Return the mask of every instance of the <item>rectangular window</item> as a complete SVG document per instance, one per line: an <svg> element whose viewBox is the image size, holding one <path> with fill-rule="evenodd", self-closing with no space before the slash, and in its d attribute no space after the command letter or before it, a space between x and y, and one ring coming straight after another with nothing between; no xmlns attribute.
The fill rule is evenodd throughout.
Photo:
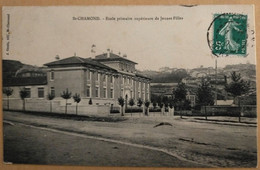
<svg viewBox="0 0 260 170"><path fill-rule="evenodd" d="M110 79L110 83L113 83L113 76L111 74Z"/></svg>
<svg viewBox="0 0 260 170"><path fill-rule="evenodd" d="M95 87L95 91L96 97L99 97L99 87Z"/></svg>
<svg viewBox="0 0 260 170"><path fill-rule="evenodd" d="M103 97L106 98L106 94L107 92L106 88L103 88Z"/></svg>
<svg viewBox="0 0 260 170"><path fill-rule="evenodd" d="M54 87L51 87L51 95L55 96L55 91Z"/></svg>
<svg viewBox="0 0 260 170"><path fill-rule="evenodd" d="M96 72L95 80L98 81L99 80L99 76L100 76L98 72Z"/></svg>
<svg viewBox="0 0 260 170"><path fill-rule="evenodd" d="M53 81L54 79L54 71L51 71L50 74L50 80Z"/></svg>
<svg viewBox="0 0 260 170"><path fill-rule="evenodd" d="M87 80L90 80L90 71L88 69L87 74Z"/></svg>
<svg viewBox="0 0 260 170"><path fill-rule="evenodd" d="M114 93L113 89L110 89L110 98L113 98L114 97Z"/></svg>
<svg viewBox="0 0 260 170"><path fill-rule="evenodd" d="M43 87L39 87L38 90L38 98L44 98L44 88Z"/></svg>
<svg viewBox="0 0 260 170"><path fill-rule="evenodd" d="M121 96L123 96L123 89L121 89Z"/></svg>
<svg viewBox="0 0 260 170"><path fill-rule="evenodd" d="M31 88L25 88L25 90L27 93L26 99L27 98L31 98Z"/></svg>
<svg viewBox="0 0 260 170"><path fill-rule="evenodd" d="M107 76L108 75L103 75L103 82L106 82Z"/></svg>
<svg viewBox="0 0 260 170"><path fill-rule="evenodd" d="M90 97L90 86L88 85L86 89L86 96L89 97Z"/></svg>

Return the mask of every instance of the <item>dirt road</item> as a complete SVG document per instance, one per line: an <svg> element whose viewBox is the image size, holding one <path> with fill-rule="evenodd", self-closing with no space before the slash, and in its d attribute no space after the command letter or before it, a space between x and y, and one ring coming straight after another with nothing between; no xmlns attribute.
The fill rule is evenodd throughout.
<svg viewBox="0 0 260 170"><path fill-rule="evenodd" d="M4 161L19 164L41 164L64 165L74 165L97 166L134 166L143 167L148 166L159 167L199 167L200 165L180 160L174 157L161 152L115 143L86 138L83 136L73 135L71 132L69 135L61 132L55 132L29 126L13 123L4 123Z"/></svg>
<svg viewBox="0 0 260 170"><path fill-rule="evenodd" d="M166 117L152 117L130 118L124 121L118 122L106 122L82 121L56 118L45 116L38 116L27 114L12 112L4 112L4 120L9 120L15 122L20 122L33 125L72 132L109 139L137 144L162 149L179 156L181 158L202 164L206 166L221 167L255 167L257 162L256 131L256 127L246 126L235 126L207 123L193 122L186 119L181 119L177 117L172 118ZM174 126L161 126L154 128L152 127L161 122L169 122Z"/></svg>

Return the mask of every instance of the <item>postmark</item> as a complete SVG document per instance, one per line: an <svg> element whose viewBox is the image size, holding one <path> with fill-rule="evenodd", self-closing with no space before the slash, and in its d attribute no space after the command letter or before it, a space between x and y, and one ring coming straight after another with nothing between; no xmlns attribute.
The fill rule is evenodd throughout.
<svg viewBox="0 0 260 170"><path fill-rule="evenodd" d="M247 15L241 14L227 13L223 13L225 14L214 14L214 19L210 25L208 29L207 37L208 39L208 44L211 50L213 55L218 56L229 56L229 55L246 57L247 55Z"/></svg>

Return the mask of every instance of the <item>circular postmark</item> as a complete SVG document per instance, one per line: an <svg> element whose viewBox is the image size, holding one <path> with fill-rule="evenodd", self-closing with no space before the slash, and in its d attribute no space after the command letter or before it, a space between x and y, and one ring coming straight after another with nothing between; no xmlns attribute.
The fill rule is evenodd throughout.
<svg viewBox="0 0 260 170"><path fill-rule="evenodd" d="M207 39L208 45L213 55L217 56L218 57L223 56L227 56L231 55L236 56L241 56L246 57L247 55L247 15L242 14L228 13L224 13L222 14L214 14L214 18L212 22L210 24L207 31Z"/></svg>

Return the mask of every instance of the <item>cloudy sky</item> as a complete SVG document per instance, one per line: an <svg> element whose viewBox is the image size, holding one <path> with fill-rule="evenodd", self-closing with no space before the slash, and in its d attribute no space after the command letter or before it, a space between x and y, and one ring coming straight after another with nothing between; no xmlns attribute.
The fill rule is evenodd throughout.
<svg viewBox="0 0 260 170"><path fill-rule="evenodd" d="M55 60L55 56L59 55L61 59L72 56L76 53L76 55L84 58L91 57L91 47L94 43L96 54L100 54L104 52L109 48L116 54L127 54L128 59L132 60L138 63L137 68L141 70L151 69L156 70L162 67L194 68L202 65L206 67L210 66L214 66L215 60L207 43L207 30L213 19L213 15L217 13L236 13L248 15L248 35L247 58L234 56L218 58L218 64L221 68L227 64L246 63L255 63L255 48L253 39L254 21L254 10L253 6L218 6L197 6L192 8L179 6L114 6L56 7L5 7L3 10L3 59L9 59L18 60L24 63L41 66L45 63ZM106 20L106 17L115 17L115 19L122 17L127 18L154 17L179 17L183 20L164 20L142 21L132 20L116 21ZM73 20L73 17L92 17L90 16L99 17L101 20ZM10 31L10 40L6 38L7 30L7 26ZM9 41L9 49L6 48ZM9 16L9 26L8 25L8 14Z"/></svg>

